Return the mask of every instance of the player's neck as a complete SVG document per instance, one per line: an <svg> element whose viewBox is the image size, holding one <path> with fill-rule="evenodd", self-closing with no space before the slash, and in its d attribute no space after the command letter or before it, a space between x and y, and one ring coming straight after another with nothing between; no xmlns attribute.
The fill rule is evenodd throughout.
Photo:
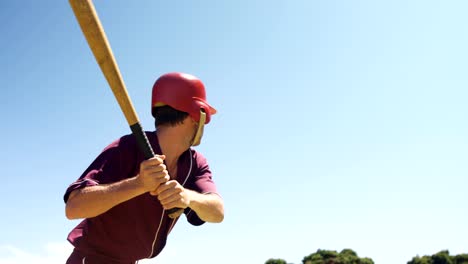
<svg viewBox="0 0 468 264"><path fill-rule="evenodd" d="M166 157L166 164L175 164L182 153L186 151L190 146L186 141L185 136L182 130L177 127L159 127L156 131L160 147L163 153Z"/></svg>

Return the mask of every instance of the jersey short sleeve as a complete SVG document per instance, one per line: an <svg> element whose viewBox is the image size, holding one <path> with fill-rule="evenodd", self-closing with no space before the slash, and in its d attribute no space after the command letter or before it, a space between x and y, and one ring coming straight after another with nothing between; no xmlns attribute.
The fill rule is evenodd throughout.
<svg viewBox="0 0 468 264"><path fill-rule="evenodd" d="M212 173L205 157L201 153L194 151L193 157L195 165L194 172L190 177L193 177L187 186L187 188L200 193L205 194L213 194L220 195L217 193L217 189L212 177ZM200 225L204 223L198 216L194 211L187 208L185 212L188 220L192 225Z"/></svg>
<svg viewBox="0 0 468 264"><path fill-rule="evenodd" d="M208 193L217 193L217 189L212 177L212 173L206 159L203 155L198 152L195 152L194 157L196 164L196 168L195 172L194 177L193 187L195 191L205 194Z"/></svg>
<svg viewBox="0 0 468 264"><path fill-rule="evenodd" d="M69 196L72 191L86 187L101 184L106 184L116 182L129 177L132 170L134 170L134 166L135 162L132 162L132 146L129 144L128 135L113 142L104 149L78 179L69 186L66 191L63 198L64 198L65 204L68 200Z"/></svg>

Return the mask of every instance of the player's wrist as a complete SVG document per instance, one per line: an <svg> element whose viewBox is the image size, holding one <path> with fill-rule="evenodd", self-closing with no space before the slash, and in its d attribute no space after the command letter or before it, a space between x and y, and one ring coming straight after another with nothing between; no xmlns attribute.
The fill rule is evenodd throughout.
<svg viewBox="0 0 468 264"><path fill-rule="evenodd" d="M145 188L145 185L142 179L138 173L136 176L130 179L135 189L140 193L145 193L149 191L150 191Z"/></svg>
<svg viewBox="0 0 468 264"><path fill-rule="evenodd" d="M199 202L197 198L197 196L200 194L192 190L186 189L185 188L186 194L186 199L188 200L188 204L187 202L189 208L194 209L194 207L196 207Z"/></svg>

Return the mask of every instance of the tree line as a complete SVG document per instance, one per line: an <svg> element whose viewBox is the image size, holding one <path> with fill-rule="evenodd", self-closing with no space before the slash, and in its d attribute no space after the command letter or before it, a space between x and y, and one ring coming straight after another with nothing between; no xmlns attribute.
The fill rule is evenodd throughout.
<svg viewBox="0 0 468 264"><path fill-rule="evenodd" d="M320 249L316 252L304 257L301 264L375 264L371 258L364 257L364 258L359 257L356 252L350 249L344 249L340 252L332 250L326 250ZM408 264L468 264L468 254L450 255L449 250L443 250L430 256L416 256L406 263ZM271 258L264 263L267 264L292 264L283 259L275 259Z"/></svg>

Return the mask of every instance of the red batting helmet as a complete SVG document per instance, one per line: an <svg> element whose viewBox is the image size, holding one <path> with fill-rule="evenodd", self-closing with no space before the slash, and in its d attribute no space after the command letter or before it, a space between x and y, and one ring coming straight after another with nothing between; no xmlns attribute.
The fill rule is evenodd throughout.
<svg viewBox="0 0 468 264"><path fill-rule="evenodd" d="M189 74L173 72L175 73L168 73L163 75L157 79L153 87L152 94L152 107L167 105L179 111L187 112L195 121L199 122L200 118L200 111L203 110L206 114L206 124L209 123L211 115L216 113L216 110L207 103L204 84L195 76Z"/></svg>

